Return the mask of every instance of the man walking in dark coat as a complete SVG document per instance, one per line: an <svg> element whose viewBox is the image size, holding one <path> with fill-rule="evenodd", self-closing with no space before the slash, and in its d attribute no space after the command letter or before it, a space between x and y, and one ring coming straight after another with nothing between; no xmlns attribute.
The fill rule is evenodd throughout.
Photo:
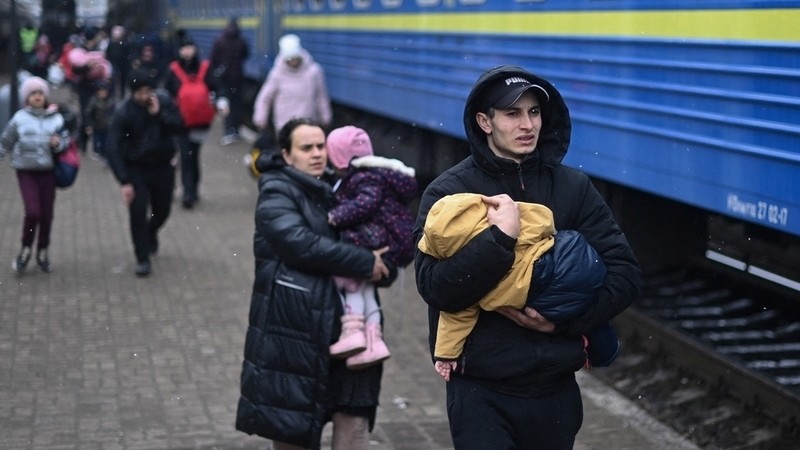
<svg viewBox="0 0 800 450"><path fill-rule="evenodd" d="M166 221L170 213L174 186L175 170L172 160L176 151L172 135L182 131L183 123L178 108L168 95L158 94L154 91L155 82L146 72L135 70L130 73L128 84L132 94L115 111L108 133L107 150L109 164L120 185L123 200L129 209L131 233L137 262L134 273L141 278L151 274L150 256L158 251L158 230Z"/></svg>
<svg viewBox="0 0 800 450"><path fill-rule="evenodd" d="M437 259L418 250L415 261L418 291L429 306L431 352L436 339L439 311L456 312L472 306L493 289L510 270L515 259L514 249L522 225L517 201L546 205L552 212L556 229L578 231L596 249L608 271L593 306L575 319L555 324L530 307L519 310L506 306L493 311L481 311L447 385L447 410L455 450L498 448L571 450L583 419L581 396L574 372L583 367L587 357L582 336L616 316L631 304L639 292L640 270L629 244L605 202L587 175L562 164L570 142L571 125L568 108L553 84L519 67L502 66L485 72L475 84L465 106L463 120L472 155L438 177L426 189L421 200L414 238L420 241L430 208L441 198L454 193L480 193L486 206L489 226L448 259Z"/></svg>
<svg viewBox="0 0 800 450"><path fill-rule="evenodd" d="M243 64L249 55L249 48L247 43L241 35L240 29L236 18L232 18L222 33L214 43L210 57L211 65L212 80L216 85L212 87L219 95L227 98L230 103L230 110L225 119L225 131L221 141L224 146L240 140L238 132L239 128L242 123L242 88L244 81Z"/></svg>

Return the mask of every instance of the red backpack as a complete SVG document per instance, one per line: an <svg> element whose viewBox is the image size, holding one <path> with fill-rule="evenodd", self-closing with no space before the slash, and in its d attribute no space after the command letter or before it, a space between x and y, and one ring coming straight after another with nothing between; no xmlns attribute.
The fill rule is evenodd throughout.
<svg viewBox="0 0 800 450"><path fill-rule="evenodd" d="M170 64L170 68L179 80L181 84L177 94L177 104L184 122L185 126L189 128L207 126L212 122L216 111L210 101L209 90L204 80L209 67L209 62L205 60L201 62L198 74L188 75L176 60Z"/></svg>

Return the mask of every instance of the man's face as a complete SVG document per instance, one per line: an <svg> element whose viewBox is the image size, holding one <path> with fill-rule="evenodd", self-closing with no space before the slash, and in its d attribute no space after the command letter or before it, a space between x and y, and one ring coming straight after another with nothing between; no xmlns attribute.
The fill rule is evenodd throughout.
<svg viewBox="0 0 800 450"><path fill-rule="evenodd" d="M292 147L290 152L283 148L282 152L283 158L287 164L300 171L315 177L319 177L323 175L327 161L327 154L325 136L324 131L319 127L308 125L300 125L292 132Z"/></svg>
<svg viewBox="0 0 800 450"><path fill-rule="evenodd" d="M197 48L193 45L184 45L179 48L179 57L184 60L190 60L196 56L197 52Z"/></svg>
<svg viewBox="0 0 800 450"><path fill-rule="evenodd" d="M524 93L509 109L495 109L493 118L487 114L479 112L476 116L477 123L486 134L488 145L495 155L516 161L521 162L524 156L534 151L537 144L542 124L541 111L538 100L535 94L530 90Z"/></svg>
<svg viewBox="0 0 800 450"><path fill-rule="evenodd" d="M142 106L146 106L150 103L151 97L155 94L152 88L148 86L142 86L135 90L132 94L132 98L135 103Z"/></svg>

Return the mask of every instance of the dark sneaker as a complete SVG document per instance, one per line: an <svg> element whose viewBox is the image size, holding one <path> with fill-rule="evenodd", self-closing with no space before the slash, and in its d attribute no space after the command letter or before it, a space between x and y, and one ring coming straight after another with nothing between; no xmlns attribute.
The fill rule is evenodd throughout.
<svg viewBox="0 0 800 450"><path fill-rule="evenodd" d="M46 249L42 249L37 252L36 260L38 266L42 272L48 273L52 272L52 267L49 261Z"/></svg>
<svg viewBox="0 0 800 450"><path fill-rule="evenodd" d="M182 205L184 209L192 209L196 202L195 198L193 197L188 196L184 196L182 200Z"/></svg>
<svg viewBox="0 0 800 450"><path fill-rule="evenodd" d="M154 235L149 237L149 252L151 255L155 255L158 253L159 247L159 241L157 235Z"/></svg>
<svg viewBox="0 0 800 450"><path fill-rule="evenodd" d="M12 262L12 269L18 273L22 273L25 269L30 259L31 255L31 251L30 247L23 247L18 255Z"/></svg>
<svg viewBox="0 0 800 450"><path fill-rule="evenodd" d="M150 275L152 271L151 267L151 263L148 261L144 261L136 264L135 269L135 273L137 277L146 277Z"/></svg>

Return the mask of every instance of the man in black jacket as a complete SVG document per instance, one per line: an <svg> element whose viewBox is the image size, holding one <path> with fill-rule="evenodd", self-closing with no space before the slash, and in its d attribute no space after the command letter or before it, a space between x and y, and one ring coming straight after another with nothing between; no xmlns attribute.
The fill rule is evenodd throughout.
<svg viewBox="0 0 800 450"><path fill-rule="evenodd" d="M509 271L514 260L514 247L520 231L520 216L516 201L544 204L553 211L556 229L575 229L598 251L609 271L594 305L574 320L554 325L530 307L520 311L508 307L492 312L482 311L447 386L448 415L455 449L516 448L571 449L583 418L580 391L573 374L587 361L581 336L625 310L639 294L640 270L630 246L614 220L608 206L585 174L560 164L569 145L571 126L568 109L559 92L548 82L519 67L502 66L483 73L471 91L464 109L464 123L472 155L434 180L424 192L415 229L415 240L420 240L429 210L438 199L450 194L468 192L483 194L489 209L487 217L490 226L450 258L438 260L418 250L415 261L418 290L429 306L431 352L435 341L439 311L458 312L475 303L495 287Z"/></svg>
<svg viewBox="0 0 800 450"><path fill-rule="evenodd" d="M173 135L182 131L183 123L177 107L168 95L155 93L155 81L145 71L133 70L127 81L132 94L115 110L108 133L107 148L109 165L121 186L122 199L129 208L131 233L137 262L134 273L143 278L151 273L150 255L158 251L158 230L166 221L170 213L174 186L175 170L172 160L175 154Z"/></svg>

